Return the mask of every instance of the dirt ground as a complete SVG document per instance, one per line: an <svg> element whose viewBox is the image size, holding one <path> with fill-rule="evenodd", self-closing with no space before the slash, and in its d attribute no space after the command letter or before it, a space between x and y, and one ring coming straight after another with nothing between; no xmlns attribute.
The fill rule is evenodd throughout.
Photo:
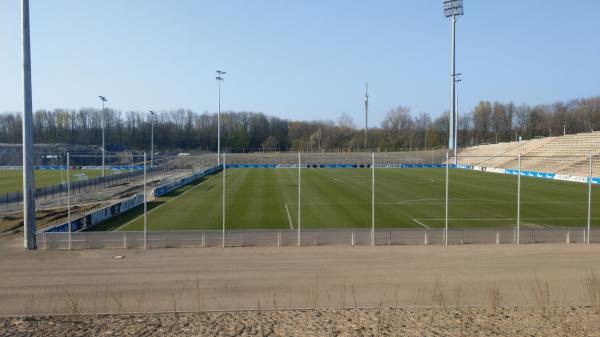
<svg viewBox="0 0 600 337"><path fill-rule="evenodd" d="M547 306L579 306L592 304L588 284L593 271L600 270L600 245L567 244L426 246L354 247L323 246L317 247L168 249L142 250L26 251L18 248L21 240L0 241L0 315L111 313L256 309L323 308L368 308L417 306L482 305L511 306L535 306L547 302Z"/></svg>
<svg viewBox="0 0 600 337"><path fill-rule="evenodd" d="M0 318L0 336L226 336L600 336L600 317L590 309L578 307L560 307L542 314L539 310L519 308L493 310L489 308L447 308L416 308L324 310L264 311L180 314L111 315L81 315L56 317L10 318Z"/></svg>

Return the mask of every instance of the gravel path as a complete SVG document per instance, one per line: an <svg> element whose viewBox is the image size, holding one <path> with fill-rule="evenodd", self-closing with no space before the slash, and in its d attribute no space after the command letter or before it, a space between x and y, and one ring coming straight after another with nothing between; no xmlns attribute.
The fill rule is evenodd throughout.
<svg viewBox="0 0 600 337"><path fill-rule="evenodd" d="M500 296L500 305L510 307L534 306L541 300L552 306L583 306L592 304L585 283L592 271L600 271L600 245L550 244L513 246L501 245L356 247L316 247L168 249L132 250L114 249L75 251L23 251L17 247L22 241L17 239L0 242L0 315L28 315L89 313L109 313L224 310L362 307L396 307L442 305L492 305L491 291L496 289ZM596 288L600 300L600 276L596 275Z"/></svg>
<svg viewBox="0 0 600 337"><path fill-rule="evenodd" d="M0 336L600 336L600 317L589 308L581 307L552 307L543 314L539 308L511 308L494 310L490 307L484 308L430 308L366 310L361 309L289 311L258 311L215 313L77 316L36 317L26 318L0 318Z"/></svg>

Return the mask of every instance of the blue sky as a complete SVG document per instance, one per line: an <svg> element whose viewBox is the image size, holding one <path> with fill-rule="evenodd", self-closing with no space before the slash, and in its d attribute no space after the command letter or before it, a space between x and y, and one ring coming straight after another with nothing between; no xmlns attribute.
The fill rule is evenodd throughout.
<svg viewBox="0 0 600 337"><path fill-rule="evenodd" d="M350 114L358 124L362 119L364 82L368 80L371 93L371 124L378 124L389 109L398 105L410 106L413 113L426 112L438 117L449 105L450 41L450 21L442 16L441 0L410 1L406 0L355 1L329 0L229 0L213 1L191 0L31 0L34 108L74 108L99 106L98 95L107 95L110 107L122 110L155 110L187 108L200 112L217 110L217 85L214 71L220 68L228 72L223 88L223 110L257 111L290 119L335 119L343 112ZM533 0L479 1L465 0L465 14L458 23L458 70L464 78L460 86L460 110L471 110L480 99L539 104L600 94L600 2L596 0L561 1L555 0ZM0 111L18 111L20 107L20 17L18 0L1 0L0 8Z"/></svg>

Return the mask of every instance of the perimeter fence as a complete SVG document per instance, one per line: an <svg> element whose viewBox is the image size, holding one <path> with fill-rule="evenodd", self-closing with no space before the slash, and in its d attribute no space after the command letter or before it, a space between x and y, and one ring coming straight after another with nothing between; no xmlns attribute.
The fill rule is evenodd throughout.
<svg viewBox="0 0 600 337"><path fill-rule="evenodd" d="M55 177L51 181L57 181L36 188L35 193L36 203L41 203L53 199L66 197L68 190L74 196L82 194L96 193L117 186L140 182L143 176L143 154L125 155L107 155L106 160L108 164L104 167L100 165L91 165L101 161L101 156L77 154L69 157L69 164L64 157L64 165L51 165L35 166L36 175L50 175ZM216 166L216 159L212 155L192 157L158 156L151 162L148 156L147 161L147 175L151 178L167 175L181 174L207 167ZM5 211L13 212L22 209L23 193L21 187L17 190L0 194L0 212ZM0 172L13 173L9 179L21 179L22 171L22 166L1 166ZM67 175L72 179L67 181ZM80 165L85 162L89 165Z"/></svg>
<svg viewBox="0 0 600 337"><path fill-rule="evenodd" d="M332 245L337 246L371 246L412 245L446 245L445 238L446 233L444 229L419 229L415 228L375 229L373 244L370 229L341 228L337 229L306 229L299 233L293 230L227 230L224 242L221 230L196 231L151 231L146 233L129 231L109 232L72 232L70 245L68 232L37 233L38 248L43 249L81 249L129 249L238 247L263 247L316 246ZM505 228L453 228L448 231L448 245L479 244L515 244L515 229ZM586 230L582 228L521 228L520 233L520 244L563 243L586 243ZM591 243L600 243L600 233L592 232Z"/></svg>
<svg viewBox="0 0 600 337"><path fill-rule="evenodd" d="M200 247L272 246L466 244L582 243L600 242L600 237L593 229L600 225L600 207L595 207L595 202L600 200L599 178L594 177L594 172L600 172L598 157L590 154L543 156L533 154L457 155L438 150L425 152L333 153L226 153L217 159L215 155L162 158L165 162L156 165L167 172L182 170L186 172L182 177L198 177L193 172L215 172L224 168L224 174L211 178L210 183L196 187L197 195L179 192L136 215L117 227L118 232L40 232L37 236L39 246L50 249ZM154 185L167 193L175 190L195 179L163 181ZM248 185L253 189L251 194L244 190ZM151 199L143 199L144 206Z"/></svg>

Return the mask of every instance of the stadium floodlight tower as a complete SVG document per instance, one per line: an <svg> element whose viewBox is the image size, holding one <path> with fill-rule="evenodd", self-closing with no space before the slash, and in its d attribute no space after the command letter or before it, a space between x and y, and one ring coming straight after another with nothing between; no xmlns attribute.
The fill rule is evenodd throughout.
<svg viewBox="0 0 600 337"><path fill-rule="evenodd" d="M101 174L103 178L105 175L105 128L106 124L105 109L105 103L107 100L105 96L98 96L99 98L102 102L101 123L102 133L102 172Z"/></svg>
<svg viewBox="0 0 600 337"><path fill-rule="evenodd" d="M218 82L218 101L217 130L217 164L220 165L220 141L221 143L220 129L221 99L221 82L225 80L223 76L227 73L225 71L217 70L217 75L216 79Z"/></svg>
<svg viewBox="0 0 600 337"><path fill-rule="evenodd" d="M154 111L150 111L151 119L151 135L150 154L150 168L153 168L154 150L154 125L156 113Z"/></svg>
<svg viewBox="0 0 600 337"><path fill-rule="evenodd" d="M449 118L449 150L454 150L454 157L456 162L456 146L457 144L456 139L457 137L456 132L457 130L456 125L457 121L456 102L456 80L458 75L456 72L456 22L457 16L461 16L464 15L463 0L443 0L444 12L444 16L451 18L452 28L452 37L451 60L451 110Z"/></svg>
<svg viewBox="0 0 600 337"><path fill-rule="evenodd" d="M32 101L31 59L30 44L30 29L29 0L21 0L21 17L22 29L21 33L22 59L22 87L23 93L22 97L23 119L22 135L23 157L23 205L24 227L24 248L28 250L32 250L37 249L35 231L36 229L35 218L36 211L35 198L34 165L33 158L33 124Z"/></svg>
<svg viewBox="0 0 600 337"><path fill-rule="evenodd" d="M365 86L365 120L364 139L364 144L366 150L368 147L368 110L369 102L368 85L368 81Z"/></svg>

